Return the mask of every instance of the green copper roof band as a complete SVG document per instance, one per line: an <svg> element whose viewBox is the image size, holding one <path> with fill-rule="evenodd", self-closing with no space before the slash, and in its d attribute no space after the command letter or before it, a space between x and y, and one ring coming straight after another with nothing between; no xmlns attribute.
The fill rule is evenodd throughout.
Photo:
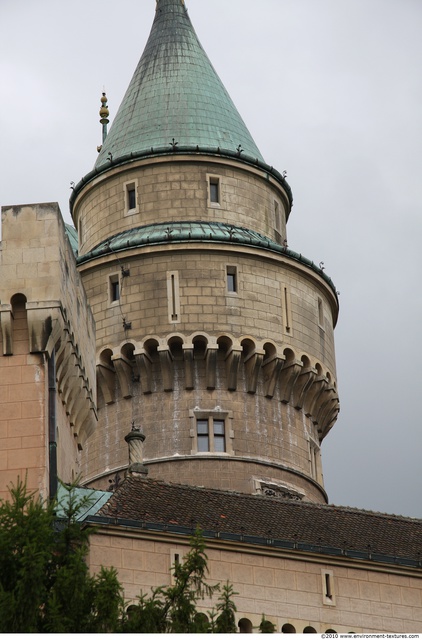
<svg viewBox="0 0 422 640"><path fill-rule="evenodd" d="M129 249L172 243L200 242L215 243L226 243L234 245L251 246L284 255L306 266L319 275L330 287L337 298L337 292L333 281L326 275L324 271L313 262L302 255L278 244L260 233L244 228L217 222L188 221L171 222L148 225L128 230L118 234L101 243L90 252L77 258L77 264L83 264L97 258Z"/></svg>
<svg viewBox="0 0 422 640"><path fill-rule="evenodd" d="M172 149L166 148L151 148L150 150L128 154L119 158L115 161L112 156L102 165L95 168L81 179L73 189L69 200L71 214L74 202L78 194L91 180L113 168L141 159L162 156L174 156L179 154L192 155L206 155L234 159L250 166L255 166L271 175L282 187L286 192L291 207L293 202L293 195L290 187L286 180L277 170L256 158L245 155L242 151L234 151L217 148L208 148L196 146L176 146ZM168 145L173 147L172 142Z"/></svg>

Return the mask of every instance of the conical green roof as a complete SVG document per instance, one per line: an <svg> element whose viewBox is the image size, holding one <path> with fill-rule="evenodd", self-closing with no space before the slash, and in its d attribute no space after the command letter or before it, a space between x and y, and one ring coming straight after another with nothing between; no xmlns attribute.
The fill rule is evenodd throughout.
<svg viewBox="0 0 422 640"><path fill-rule="evenodd" d="M248 130L202 47L198 39L187 12L183 0L158 0L155 19L146 47L105 141L95 166L100 168L111 156L114 162L131 154L138 155L153 148L170 151L173 139L181 147L217 148L235 153L241 145L242 155L264 162Z"/></svg>

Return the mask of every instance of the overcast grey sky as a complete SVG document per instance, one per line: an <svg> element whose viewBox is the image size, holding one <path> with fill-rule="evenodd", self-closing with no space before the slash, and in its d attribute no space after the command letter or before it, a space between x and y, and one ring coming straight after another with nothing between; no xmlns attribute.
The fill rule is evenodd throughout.
<svg viewBox="0 0 422 640"><path fill-rule="evenodd" d="M421 475L422 423L420 405L422 397L421 351L422 309L421 281L422 189L422 1L411 0L185 0L192 20L204 47L249 128L266 161L281 171L287 170L295 201L288 229L289 247L318 263L322 260L340 292L340 317L336 332L336 343L341 415L323 445L325 480L330 502L422 518ZM100 93L106 89L113 118L144 47L154 16L155 0L71 0L0 0L0 205L57 200L68 223L69 182L76 182L93 167L102 135L98 115Z"/></svg>

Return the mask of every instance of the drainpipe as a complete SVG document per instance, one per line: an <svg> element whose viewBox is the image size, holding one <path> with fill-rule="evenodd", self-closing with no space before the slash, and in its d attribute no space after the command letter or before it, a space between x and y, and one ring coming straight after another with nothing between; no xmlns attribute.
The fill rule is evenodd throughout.
<svg viewBox="0 0 422 640"><path fill-rule="evenodd" d="M50 500L54 500L57 494L58 485L57 464L57 435L56 412L56 397L57 393L56 386L56 374L55 353L54 348L51 355L48 359L48 417L49 439L49 496Z"/></svg>

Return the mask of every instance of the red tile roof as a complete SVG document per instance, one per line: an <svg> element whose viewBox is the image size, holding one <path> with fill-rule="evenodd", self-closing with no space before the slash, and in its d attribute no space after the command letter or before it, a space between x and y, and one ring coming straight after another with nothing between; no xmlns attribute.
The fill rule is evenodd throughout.
<svg viewBox="0 0 422 640"><path fill-rule="evenodd" d="M194 530L198 524L204 531L206 535L280 547L365 558L392 562L410 558L410 566L421 567L422 543L422 520L359 510L352 508L292 501L189 486L172 484L136 476L129 476L117 489L98 515L116 522L130 521L133 526L153 527L182 533L181 529Z"/></svg>

